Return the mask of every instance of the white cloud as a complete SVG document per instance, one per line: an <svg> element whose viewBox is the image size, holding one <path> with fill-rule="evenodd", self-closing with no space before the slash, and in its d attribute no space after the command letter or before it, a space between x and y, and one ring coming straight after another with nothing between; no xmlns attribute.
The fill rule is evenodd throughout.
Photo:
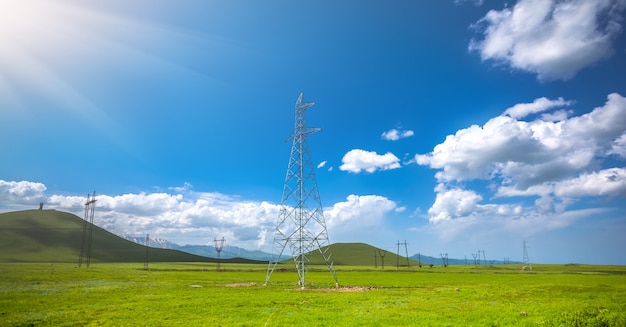
<svg viewBox="0 0 626 327"><path fill-rule="evenodd" d="M609 199L626 196L626 169L619 167L601 168L608 155L620 153L626 131L626 98L614 93L609 95L605 104L584 115L568 117L564 115L562 120L544 120L547 113L532 121L524 121L513 117L521 117L558 107L569 102L562 100L537 100L531 104L517 105L508 109L500 116L491 119L482 126L475 125L450 135L429 154L415 156L416 163L440 170L435 175L440 183L435 190L436 198L428 212L430 222L436 224L458 220L457 229L463 229L475 223L484 223L485 219L502 222L492 224L502 226L525 226L526 230L537 230L514 220L542 222L549 228L560 228L574 222L566 217L584 217L585 213L574 214L567 208L589 197L603 197ZM519 203L510 203L511 198L519 198Z"/></svg>
<svg viewBox="0 0 626 327"><path fill-rule="evenodd" d="M320 162L317 166L318 170L319 169L323 167L327 164L327 161L324 161Z"/></svg>
<svg viewBox="0 0 626 327"><path fill-rule="evenodd" d="M178 193L184 193L188 191L193 188L193 186L192 184L188 182L184 182L183 186L175 187L168 187L168 189Z"/></svg>
<svg viewBox="0 0 626 327"><path fill-rule="evenodd" d="M15 204L36 205L45 198L44 193L46 187L44 184L40 183L25 181L8 181L0 180L0 203Z"/></svg>
<svg viewBox="0 0 626 327"><path fill-rule="evenodd" d="M414 131L410 130L404 130L392 129L390 130L382 133L381 138L385 140L394 141L396 141L400 139L410 137L414 135Z"/></svg>
<svg viewBox="0 0 626 327"><path fill-rule="evenodd" d="M374 231L376 231L374 238L385 238L388 232L385 228L385 219L388 214L403 210L393 201L383 196L373 195L355 195L353 194L348 196L344 202L338 202L331 207L324 209L324 213L329 232L335 237L330 241L335 242L352 242L361 240L365 233L370 234Z"/></svg>
<svg viewBox="0 0 626 327"><path fill-rule="evenodd" d="M200 192L189 192L185 195L164 193L143 193L113 196L107 195L96 195L96 207L95 224L119 235L142 235L149 232L153 236L181 244L209 244L214 237L225 237L229 244L251 249L266 245L272 240L273 234L266 231L273 230L279 213L279 205L266 202L246 201L230 196L218 193ZM82 217L85 197L75 196L51 195L47 200L47 207L72 212Z"/></svg>
<svg viewBox="0 0 626 327"><path fill-rule="evenodd" d="M484 0L455 0L454 3L458 5L468 2L470 2L474 4L476 6L481 6L484 2Z"/></svg>
<svg viewBox="0 0 626 327"><path fill-rule="evenodd" d="M588 169L596 164L597 159L613 148L618 139L626 130L626 98L615 93L609 95L605 106L596 108L590 113L556 122L539 119L529 122L502 115L491 119L482 126L474 125L446 137L445 141L434 148L433 152L415 157L417 163L442 170L435 175L440 182L501 178L506 185L514 185L522 189L548 181L556 180L577 174L584 169Z"/></svg>
<svg viewBox="0 0 626 327"><path fill-rule="evenodd" d="M546 113L542 114L540 119L544 121L562 121L567 119L573 112L574 111L568 110L558 110L550 113Z"/></svg>
<svg viewBox="0 0 626 327"><path fill-rule="evenodd" d="M558 98L557 100L550 100L544 97L536 99L531 103L527 103L517 104L514 106L505 110L504 114L516 119L523 118L531 114L545 111L552 108L557 107L567 106L573 103L571 101L566 101L562 98Z"/></svg>
<svg viewBox="0 0 626 327"><path fill-rule="evenodd" d="M626 134L625 132L622 136L616 139L608 153L609 154L614 154L622 158L626 158Z"/></svg>
<svg viewBox="0 0 626 327"><path fill-rule="evenodd" d="M626 168L611 168L589 173L585 173L575 178L562 181L556 184L554 192L558 197L579 198L590 196L619 196L626 197Z"/></svg>
<svg viewBox="0 0 626 327"><path fill-rule="evenodd" d="M271 252L274 232L280 212L280 205L263 201L248 201L220 193L188 191L184 194L160 192L150 193L141 192L118 195L96 194L95 224L118 235L144 235L148 233L154 238L164 239L181 245L190 244L211 245L214 238L225 237L227 245L233 245L248 249L258 249ZM350 195L344 200L324 209L324 214L333 242L348 241L352 242L361 240L364 233L371 233L372 229L377 231L375 238L389 239L394 234L384 228L387 215L402 212L407 208L397 206L395 202L382 196L374 195ZM43 183L23 182L7 182L0 179L0 208L26 197L39 201L45 199L46 208L67 211L83 217L86 196L64 195L54 194L47 197L44 193L46 187ZM171 191L179 190L172 186ZM34 202L32 209L37 208Z"/></svg>
<svg viewBox="0 0 626 327"><path fill-rule="evenodd" d="M513 8L505 8L499 11L490 10L475 26L486 26L483 32L484 39L471 41L469 50L479 52L483 60L493 60L509 65L514 68L535 73L540 80L570 79L582 69L612 54L612 41L622 28L623 12L626 7L626 0L568 0L564 1L548 0L519 0Z"/></svg>
<svg viewBox="0 0 626 327"><path fill-rule="evenodd" d="M380 155L372 151L372 152L359 149L354 149L346 153L342 159L342 164L339 168L340 170L355 173L360 173L361 171L365 171L369 173L372 173L378 170L388 170L400 168L399 158L398 158L393 154L389 152L383 155Z"/></svg>
<svg viewBox="0 0 626 327"><path fill-rule="evenodd" d="M469 215L476 210L478 202L482 200L483 197L472 191L458 189L446 190L442 184L439 184L437 188L436 187L437 195L435 201L428 211L431 223L455 218L464 217Z"/></svg>

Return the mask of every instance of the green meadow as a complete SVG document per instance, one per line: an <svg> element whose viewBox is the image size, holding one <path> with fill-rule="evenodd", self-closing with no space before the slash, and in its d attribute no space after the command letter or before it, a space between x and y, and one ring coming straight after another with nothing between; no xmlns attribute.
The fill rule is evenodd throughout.
<svg viewBox="0 0 626 327"><path fill-rule="evenodd" d="M77 266L84 221L75 215L53 210L28 210L0 214L0 326L626 326L626 266L560 265L533 265L533 271L522 271L520 265L419 267L417 262L409 261L410 267L395 267L406 262L406 258L386 252L384 270L381 261L374 267L374 256L380 249L361 243L340 243L332 245L333 259L340 284L338 288L319 255L311 254L304 290L297 284L298 278L291 260L279 264L268 285L264 286L267 263L237 258L222 261L218 272L216 260L178 251L150 248L148 269L143 269L147 249L93 225L93 248L90 268Z"/></svg>
<svg viewBox="0 0 626 327"><path fill-rule="evenodd" d="M520 270L518 265L487 266L411 267L378 267L337 266L337 274L342 287L336 289L331 275L320 266L311 267L306 279L308 283L304 289L296 285L297 275L290 265L281 265L273 275L268 286L263 286L267 266L258 264L222 264L220 272L216 270L216 263L151 263L148 270L143 269L143 263L95 263L89 268L78 268L73 263L5 263L0 266L0 326L329 326L626 326L626 267L575 265L535 265L532 272Z"/></svg>

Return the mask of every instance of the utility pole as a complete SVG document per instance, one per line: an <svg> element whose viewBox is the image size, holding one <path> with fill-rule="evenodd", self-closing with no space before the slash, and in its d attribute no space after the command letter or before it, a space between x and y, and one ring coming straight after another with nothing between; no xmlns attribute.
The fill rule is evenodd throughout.
<svg viewBox="0 0 626 327"><path fill-rule="evenodd" d="M386 251L384 250L380 251L382 250L378 249L378 252L381 258L381 266L384 271L384 258L386 254Z"/></svg>
<svg viewBox="0 0 626 327"><path fill-rule="evenodd" d="M374 250L374 254L375 268L377 268L377 255L376 250Z"/></svg>
<svg viewBox="0 0 626 327"><path fill-rule="evenodd" d="M446 253L444 254L440 254L441 258L442 258L443 266L443 267L447 267L448 265L448 254Z"/></svg>

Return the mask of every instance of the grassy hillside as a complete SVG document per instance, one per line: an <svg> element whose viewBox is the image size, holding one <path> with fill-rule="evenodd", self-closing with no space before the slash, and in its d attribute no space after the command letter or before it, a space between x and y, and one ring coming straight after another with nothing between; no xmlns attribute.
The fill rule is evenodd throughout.
<svg viewBox="0 0 626 327"><path fill-rule="evenodd" d="M383 252L384 262L385 267L390 267L398 265L405 268L407 264L407 258L403 256L398 256L391 252L380 249L364 243L336 243L331 245L330 251L335 265L352 266L376 266L381 267L383 263L379 252ZM324 265L320 252L316 250L308 255L311 264L318 265ZM409 259L409 266L417 266L419 262ZM292 264L294 260L289 259L283 263ZM374 255L378 256L375 262Z"/></svg>
<svg viewBox="0 0 626 327"><path fill-rule="evenodd" d="M64 212L52 210L28 210L0 214L0 262L78 262L84 221L78 216ZM94 225L93 229L91 262L143 262L145 258L145 247L141 245L128 241ZM149 262L168 262L215 261L215 259L208 258L174 250L149 248ZM251 260L238 259L229 259L221 262L255 262Z"/></svg>

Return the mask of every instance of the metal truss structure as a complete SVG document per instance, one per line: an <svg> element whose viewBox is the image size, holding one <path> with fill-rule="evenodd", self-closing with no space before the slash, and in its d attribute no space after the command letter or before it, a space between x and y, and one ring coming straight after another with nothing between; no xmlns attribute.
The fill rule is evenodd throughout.
<svg viewBox="0 0 626 327"><path fill-rule="evenodd" d="M532 271L532 265L529 258L526 243L526 241L523 241L523 255L522 264L523 262L522 270L527 270Z"/></svg>
<svg viewBox="0 0 626 327"><path fill-rule="evenodd" d="M88 269L90 265L92 242L92 237L94 224L93 223L94 219L95 205L96 200L95 197L95 190L92 196L87 195L87 200L85 204L85 208L83 228L82 238L79 258L78 265L79 269L81 267L83 262L83 258L86 257L86 266Z"/></svg>
<svg viewBox="0 0 626 327"><path fill-rule="evenodd" d="M292 141L291 153L284 185L279 216L274 236L272 256L269 260L265 283L266 286L287 245L290 249L299 277L299 285L304 288L307 269L310 260L309 255L318 250L324 262L335 281L336 286L339 286L331 257L330 244L314 172L314 167L311 159L307 137L321 130L320 128L308 128L306 124L305 111L316 103L312 102L304 102L302 92L296 101L295 110L296 115L294 133L287 141Z"/></svg>

